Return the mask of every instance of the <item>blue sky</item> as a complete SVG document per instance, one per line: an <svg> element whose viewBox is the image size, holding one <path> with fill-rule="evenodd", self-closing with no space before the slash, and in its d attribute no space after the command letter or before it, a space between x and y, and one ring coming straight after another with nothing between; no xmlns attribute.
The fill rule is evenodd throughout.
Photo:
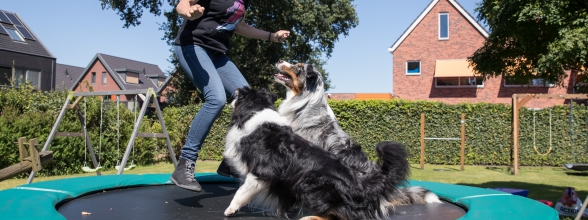
<svg viewBox="0 0 588 220"><path fill-rule="evenodd" d="M99 0L63 0L51 1L29 0L1 0L0 9L17 13L57 59L58 63L82 67L86 67L97 52L158 65L164 72L172 68L168 60L171 53L165 41L161 40L163 33L158 24L167 21L163 16L155 16L145 11L140 25L126 29L116 13L111 10L102 10ZM332 86L331 93L392 93L392 56L387 50L426 7L431 2L428 0L354 0L360 24L349 32L349 36L341 36L324 68L329 72ZM475 15L476 3L481 0L457 0L470 14ZM171 6L164 9L171 10Z"/></svg>

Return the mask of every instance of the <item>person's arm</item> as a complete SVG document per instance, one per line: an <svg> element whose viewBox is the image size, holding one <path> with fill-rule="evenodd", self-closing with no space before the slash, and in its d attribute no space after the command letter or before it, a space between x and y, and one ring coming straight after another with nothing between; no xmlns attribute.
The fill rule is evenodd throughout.
<svg viewBox="0 0 588 220"><path fill-rule="evenodd" d="M194 20L201 17L202 16L204 11L204 7L203 7L198 4L195 4L200 0L179 0L181 1L177 4L176 9L177 12L182 18L190 20Z"/></svg>
<svg viewBox="0 0 588 220"><path fill-rule="evenodd" d="M260 30L251 26L247 24L242 20L237 25L235 32L236 33L243 36L256 39L265 40L269 40L269 41L281 43L288 37L290 32L285 30L280 30L274 33L262 30Z"/></svg>

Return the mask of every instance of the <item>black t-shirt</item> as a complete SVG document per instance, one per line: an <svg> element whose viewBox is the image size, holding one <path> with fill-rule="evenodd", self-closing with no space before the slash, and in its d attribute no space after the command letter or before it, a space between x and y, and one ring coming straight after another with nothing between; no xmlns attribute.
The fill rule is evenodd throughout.
<svg viewBox="0 0 588 220"><path fill-rule="evenodd" d="M246 9L248 4L248 0L201 0L196 3L205 8L204 13L201 17L192 21L185 19L181 27L175 40L175 43L183 46L188 45L197 45L219 51L224 53L230 49L230 40L238 23L244 18Z"/></svg>

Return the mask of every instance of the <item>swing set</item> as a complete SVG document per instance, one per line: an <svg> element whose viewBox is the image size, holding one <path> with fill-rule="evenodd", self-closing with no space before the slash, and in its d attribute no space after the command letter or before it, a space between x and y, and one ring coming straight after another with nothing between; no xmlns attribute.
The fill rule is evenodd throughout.
<svg viewBox="0 0 588 220"><path fill-rule="evenodd" d="M519 174L518 164L519 136L519 111L526 103L532 99L570 99L570 121L572 133L574 131L573 104L573 99L588 99L588 94L513 94L512 99L512 108L511 141L512 150L511 153L511 168L512 174L517 175ZM536 144L536 126L535 111L533 114L533 146L538 155L545 156L549 154L552 150L552 110L550 107L549 112L549 149L544 153L540 152ZM564 167L574 170L581 171L588 170L588 164L580 164L576 163L576 158L575 145L573 148L574 162L572 163L564 164ZM588 117L587 119L587 126L588 124Z"/></svg>
<svg viewBox="0 0 588 220"><path fill-rule="evenodd" d="M134 142L137 137L160 138L166 138L168 149L174 165L178 165L176 159L157 98L157 96L152 88L139 90L108 91L94 92L72 92L70 91L66 99L47 139L41 151L47 151L53 138L57 136L74 137L84 137L84 165L81 169L86 172L94 172L98 175L101 175L100 171L103 169L100 163L102 144L102 129L104 99L101 99L100 110L99 151L97 160L95 153L86 125L86 117L87 109L85 97L100 96L106 96L117 95L117 164L114 168L118 170L117 174L119 175L128 170L135 168L134 161ZM134 121L133 130L122 159L119 164L118 158L120 158L120 118L119 95L135 95L134 102ZM143 118L150 103L155 107L158 119L162 128L162 133L139 133L139 129ZM75 110L78 119L82 126L82 133L66 132L57 132L60 124L65 114L68 109ZM137 95L144 97L144 102L138 115L137 114ZM28 184L33 181L36 171L32 170L26 183ZM86 163L88 153L92 162L92 168ZM128 167L126 165L132 150L133 158ZM84 100L83 114L79 104L82 99ZM78 97L71 103L74 97Z"/></svg>

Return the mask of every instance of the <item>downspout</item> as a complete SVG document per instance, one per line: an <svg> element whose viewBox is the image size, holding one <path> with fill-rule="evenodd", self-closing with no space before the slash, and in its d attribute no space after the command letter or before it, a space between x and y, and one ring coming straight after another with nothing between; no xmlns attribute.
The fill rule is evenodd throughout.
<svg viewBox="0 0 588 220"><path fill-rule="evenodd" d="M394 91L394 62L393 53L392 56L392 92L391 90L393 96L395 94Z"/></svg>
<svg viewBox="0 0 588 220"><path fill-rule="evenodd" d="M54 89L55 84L54 80L54 76L55 72L54 73L55 67L54 68L55 62L55 60L52 60L51 76L51 83L50 90L53 91Z"/></svg>

